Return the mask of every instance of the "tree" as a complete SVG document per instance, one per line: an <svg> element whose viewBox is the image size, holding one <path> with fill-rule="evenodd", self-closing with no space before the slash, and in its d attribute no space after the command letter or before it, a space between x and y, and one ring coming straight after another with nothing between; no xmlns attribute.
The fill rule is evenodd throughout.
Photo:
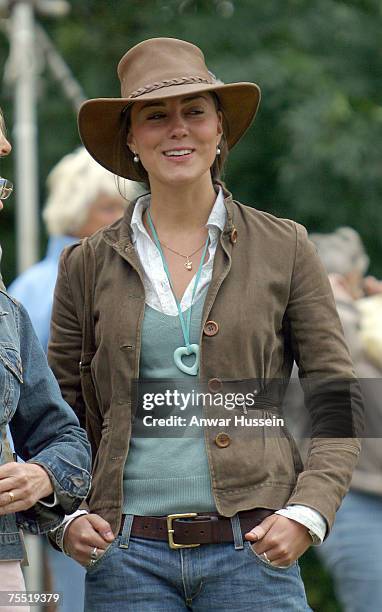
<svg viewBox="0 0 382 612"><path fill-rule="evenodd" d="M377 229L382 221L381 193L382 111L379 101L379 76L382 71L379 36L381 23L381 10L377 0L310 0L269 0L265 3L255 3L251 0L224 1L220 0L116 0L109 2L82 1L72 5L72 12L62 21L46 21L46 27L89 97L120 95L115 70L117 61L128 48L140 40L153 36L175 36L195 42L204 50L211 70L225 81L254 80L260 84L264 96L254 126L231 154L226 179L238 199L282 216L291 217L307 225L309 230L330 231L340 224L350 224L361 232L371 256L374 272L382 275L382 243ZM49 78L43 78L40 90L40 171L42 184L50 168L64 154L80 143L73 112ZM0 67L4 64L6 45L2 38ZM10 213L1 222L9 231ZM9 280L14 270L10 267L4 274ZM8 114L10 105L4 102Z"/></svg>

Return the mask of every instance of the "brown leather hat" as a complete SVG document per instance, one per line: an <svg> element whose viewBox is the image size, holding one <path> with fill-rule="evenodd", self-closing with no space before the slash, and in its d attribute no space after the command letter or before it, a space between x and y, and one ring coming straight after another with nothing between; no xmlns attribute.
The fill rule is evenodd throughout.
<svg viewBox="0 0 382 612"><path fill-rule="evenodd" d="M136 101L168 98L191 93L210 91L217 92L229 131L225 135L229 149L233 147L250 125L256 113L260 99L260 89L256 84L245 82L226 84L216 79L206 66L203 53L198 47L186 41L170 38L154 38L141 42L129 50L122 58L118 66L118 74L121 84L121 98L102 98L87 100L80 108L78 121L80 134L83 144L96 161L112 172L126 178L137 180L133 173L129 150L126 144L126 138L121 138L121 128L124 109Z"/></svg>

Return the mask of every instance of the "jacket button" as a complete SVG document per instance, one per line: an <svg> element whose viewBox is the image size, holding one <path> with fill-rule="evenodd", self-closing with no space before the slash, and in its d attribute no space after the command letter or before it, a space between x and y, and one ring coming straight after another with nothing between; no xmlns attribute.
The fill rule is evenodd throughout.
<svg viewBox="0 0 382 612"><path fill-rule="evenodd" d="M237 232L236 228L234 228L231 233L230 236L230 240L232 244L235 244L237 241L238 232Z"/></svg>
<svg viewBox="0 0 382 612"><path fill-rule="evenodd" d="M204 326L203 331L206 336L213 336L217 334L219 330L219 328L218 324L214 321L211 320L206 322Z"/></svg>
<svg viewBox="0 0 382 612"><path fill-rule="evenodd" d="M211 393L215 393L219 392L222 388L223 384L222 381L218 378L213 378L208 381L208 388Z"/></svg>
<svg viewBox="0 0 382 612"><path fill-rule="evenodd" d="M229 435L225 433L219 433L215 438L215 444L220 448L225 448L229 446L231 442L231 439Z"/></svg>

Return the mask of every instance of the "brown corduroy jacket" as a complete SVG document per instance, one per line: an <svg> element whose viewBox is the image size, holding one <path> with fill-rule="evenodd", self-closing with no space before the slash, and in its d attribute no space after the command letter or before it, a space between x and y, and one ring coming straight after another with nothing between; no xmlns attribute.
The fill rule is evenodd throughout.
<svg viewBox="0 0 382 612"><path fill-rule="evenodd" d="M309 379L354 379L352 364L344 340L327 276L302 225L239 204L225 191L227 222L216 251L212 278L204 304L200 341L200 380L211 381L210 389L223 392L226 381L255 381L260 391L258 408L282 403L281 396L262 403L268 381L289 379L294 358L303 376ZM118 533L123 499L123 470L129 447L132 422L132 381L139 377L141 331L145 302L141 265L131 240L132 202L121 220L93 235L86 243L66 248L61 258L53 309L49 360L64 397L87 427L94 455L92 488L88 499L90 510L103 516ZM239 511L259 507L275 509L294 503L312 507L324 516L330 529L336 511L348 487L360 448L358 440L351 434L346 437L316 437L312 439L308 462L303 469L296 447L287 435L255 435L250 427L231 428L229 432L209 425L204 431L215 505L222 515L231 516ZM91 298L95 337L95 354L86 355L80 368L85 301L88 306ZM85 296L84 283L84 255L92 258L95 268L93 297ZM83 390L88 395L89 378L83 378L87 368L94 384L96 401L85 407ZM205 416L216 416L219 410L212 405L204 408ZM342 408L345 415L352 410L350 399ZM206 326L206 322L212 320L218 325Z"/></svg>

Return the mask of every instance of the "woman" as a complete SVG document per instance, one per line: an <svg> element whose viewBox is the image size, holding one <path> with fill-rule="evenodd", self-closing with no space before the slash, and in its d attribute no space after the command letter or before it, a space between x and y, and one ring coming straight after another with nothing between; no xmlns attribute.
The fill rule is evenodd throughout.
<svg viewBox="0 0 382 612"><path fill-rule="evenodd" d="M335 525L330 538L317 552L333 577L339 601L346 612L377 610L382 609L382 534L380 528L382 517L382 481L381 477L382 455L379 433L382 425L381 382L381 364L376 363L368 350L368 345L364 343L363 326L365 315L363 308L376 299L376 294L370 298L366 291L371 287L374 292L378 290L378 280L365 276L369 263L369 259L359 234L351 227L341 227L331 234L311 234L311 238L328 273L346 338L352 357L355 369L361 383L365 407L365 430L360 457L353 475L350 489L337 515ZM376 343L381 313L381 308L370 326L371 336ZM371 565L368 559L374 559Z"/></svg>
<svg viewBox="0 0 382 612"><path fill-rule="evenodd" d="M68 248L62 256L53 310L50 359L63 393L78 414L85 415L95 455L93 487L89 499L90 514L76 518L66 527L62 543L67 552L87 567L86 610L208 610L309 610L296 561L313 541L320 542L333 522L334 514L346 489L359 449L356 439L314 439L308 465L304 472L294 448L283 432L258 434L251 425L235 427L219 419L198 430L197 435L145 430L145 412L151 397L173 417L187 414L181 406L177 413L169 399L176 397L173 381L207 391L204 417L226 417L228 412L214 401L228 390L235 400L231 416L272 415L282 400L282 387L267 383L289 378L294 356L305 376L354 377L326 277L302 226L236 203L218 180L227 151L238 141L253 120L259 101L259 87L250 83L222 84L207 70L201 50L182 40L161 38L143 41L125 54L117 68L122 88L122 98L90 100L80 109L79 128L83 143L97 161L121 177L147 182L150 192L128 207L123 220L100 232L80 246ZM144 392L132 428L136 378ZM202 414L199 405L194 405L195 416ZM81 376L74 364L81 362ZM351 412L347 401L345 415Z"/></svg>
<svg viewBox="0 0 382 612"><path fill-rule="evenodd" d="M49 240L45 258L18 276L8 288L8 292L25 306L27 310L38 338L46 353L47 350L53 297L60 254L64 247L77 242L84 237L92 234L99 229L114 222L122 216L126 199L131 202L139 193L136 182L127 182L124 198L118 192L115 176L96 163L82 146L59 160L47 178L48 195L43 215ZM64 593L64 598L60 608L63 612L72 612L73 608L79 612L78 599L84 595L84 579L85 571L76 562L54 550L50 545L46 542L54 588Z"/></svg>
<svg viewBox="0 0 382 612"><path fill-rule="evenodd" d="M8 610L26 610L25 606L19 608L6 599L6 591L25 591L20 565L24 557L22 536L19 531L21 527L35 534L43 534L60 525L65 513L72 513L86 496L90 482L90 454L85 432L80 428L73 412L62 398L57 384L47 363L45 355L34 333L29 317L21 305L0 289L0 527L0 590L2 595L1 604ZM11 147L5 136L3 117L0 110L0 157L10 154ZM10 196L12 185L4 179L0 179L0 210L4 207L1 199ZM6 433L6 425L9 425L16 452L26 463L18 463L14 461Z"/></svg>

